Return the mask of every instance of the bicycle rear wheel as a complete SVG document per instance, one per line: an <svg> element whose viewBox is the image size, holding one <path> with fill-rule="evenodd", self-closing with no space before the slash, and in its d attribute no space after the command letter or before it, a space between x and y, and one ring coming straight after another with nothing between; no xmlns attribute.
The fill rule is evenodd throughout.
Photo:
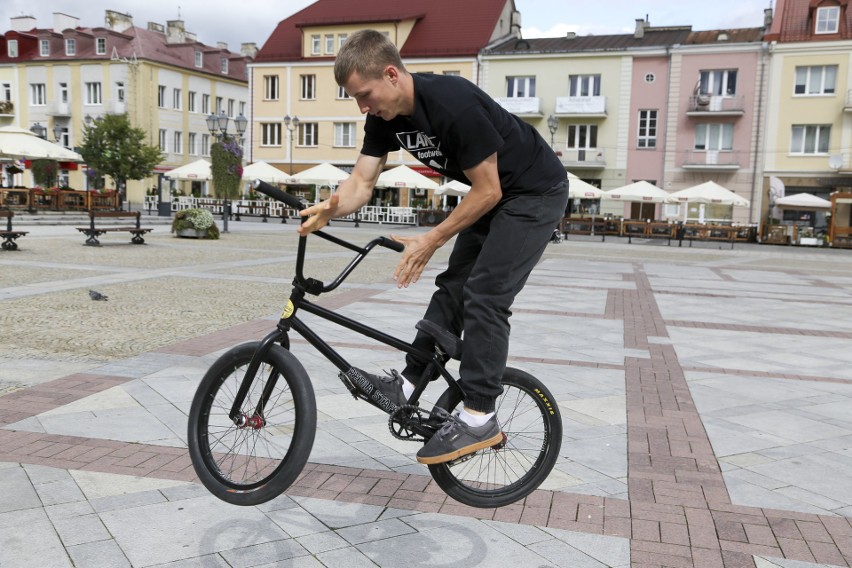
<svg viewBox="0 0 852 568"><path fill-rule="evenodd" d="M228 416L237 392L259 342L239 345L224 354L209 368L199 385L191 405L188 423L188 447L193 466L200 480L211 493L228 503L245 506L260 504L276 497L292 484L303 469L312 448L316 427L316 403L311 383L304 368L290 352L274 344L264 357L241 409L247 423L239 426ZM260 419L254 418L261 394L270 382L274 388Z"/></svg>
<svg viewBox="0 0 852 568"><path fill-rule="evenodd" d="M479 508L501 507L517 501L532 493L548 476L557 460L562 438L561 414L555 401L549 391L538 379L523 371L507 367L502 378L503 393L496 403L496 415L504 435L504 443L444 464L429 465L429 470L438 485L450 496L462 503ZM458 389L449 388L440 398L438 405L450 412L463 403Z"/></svg>

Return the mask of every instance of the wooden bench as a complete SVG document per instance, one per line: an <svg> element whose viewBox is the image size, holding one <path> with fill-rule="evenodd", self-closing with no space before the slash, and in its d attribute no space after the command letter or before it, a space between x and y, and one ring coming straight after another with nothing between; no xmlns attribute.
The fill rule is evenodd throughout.
<svg viewBox="0 0 852 568"><path fill-rule="evenodd" d="M143 235L153 230L151 227L141 227L140 224L141 213L138 211L134 212L116 211L103 211L89 210L90 227L77 227L76 229L88 236L84 245L95 246L100 246L100 242L97 237L109 232L128 232L134 235L131 240L131 244L144 244L144 240ZM135 218L135 226L96 226L96 219L103 219L105 218Z"/></svg>
<svg viewBox="0 0 852 568"><path fill-rule="evenodd" d="M0 230L0 235L3 239L2 246L1 244L3 250L18 250L18 245L14 240L29 233L27 231L13 230L12 223L12 217L14 216L14 212L10 210L0 210L0 218L4 217L7 219L6 230Z"/></svg>

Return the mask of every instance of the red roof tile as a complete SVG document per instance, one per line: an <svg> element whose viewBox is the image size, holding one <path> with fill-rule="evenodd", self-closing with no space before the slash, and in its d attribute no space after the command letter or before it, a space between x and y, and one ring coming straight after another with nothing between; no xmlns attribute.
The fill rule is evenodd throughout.
<svg viewBox="0 0 852 568"><path fill-rule="evenodd" d="M320 0L279 23L255 58L259 62L299 60L303 58L301 51L303 27L312 25L361 24L366 28L376 22L390 22L417 19L417 23L400 51L403 58L450 56L473 56L488 44L507 3L513 7L513 0L410 0L403 2L396 0L371 0L367 3L350 0Z"/></svg>
<svg viewBox="0 0 852 568"><path fill-rule="evenodd" d="M849 9L848 0L779 0L775 18L781 18L780 26L772 25L772 31L777 33L777 41L782 42L821 41L848 39L852 39L852 10ZM840 5L841 14L838 34L814 34L814 15L818 6L836 6ZM772 39L776 39L774 33Z"/></svg>

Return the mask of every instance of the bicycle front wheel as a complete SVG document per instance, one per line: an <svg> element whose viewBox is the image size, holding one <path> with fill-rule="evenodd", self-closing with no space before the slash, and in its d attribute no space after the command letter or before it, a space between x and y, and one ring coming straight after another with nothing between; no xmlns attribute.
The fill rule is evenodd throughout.
<svg viewBox="0 0 852 568"><path fill-rule="evenodd" d="M484 508L501 507L517 501L532 493L549 475L558 458L562 437L561 415L555 401L547 388L535 377L518 369L506 368L502 379L503 393L496 402L496 416L504 435L503 443L447 463L430 465L429 470L438 485L451 497L470 506ZM438 404L449 412L463 403L458 389L450 388L442 396Z"/></svg>
<svg viewBox="0 0 852 568"><path fill-rule="evenodd" d="M228 503L245 506L260 504L275 498L294 482L304 467L313 445L316 427L316 404L313 390L306 371L291 353L278 345L273 345L264 357L240 410L245 420L238 424L228 416L253 355L259 344L255 342L238 346L223 354L211 367L202 379L191 405L188 424L188 447L193 466L200 480L211 493ZM271 393L259 416L256 410L265 388Z"/></svg>

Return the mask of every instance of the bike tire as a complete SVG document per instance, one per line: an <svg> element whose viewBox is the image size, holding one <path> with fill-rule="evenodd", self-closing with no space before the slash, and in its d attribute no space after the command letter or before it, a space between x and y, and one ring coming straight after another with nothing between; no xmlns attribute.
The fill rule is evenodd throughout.
<svg viewBox="0 0 852 568"><path fill-rule="evenodd" d="M228 415L238 388L259 342L251 342L232 348L215 361L200 382L190 407L188 423L188 445L191 461L200 481L213 495L230 504L248 506L264 503L278 496L295 481L307 462L314 441L317 417L315 396L307 372L295 357L281 346L273 345L265 355L244 403L243 410L248 415L252 415L262 392L269 380L275 378L275 388L265 409L263 427L237 427Z"/></svg>
<svg viewBox="0 0 852 568"><path fill-rule="evenodd" d="M497 419L505 436L504 445L479 451L453 463L436 464L428 466L433 479L449 496L466 505L481 508L501 507L515 502L529 495L548 477L558 458L562 439L561 413L550 391L535 377L518 369L506 368L502 380L503 392L496 402ZM437 405L450 412L462 404L460 389L450 388L441 397Z"/></svg>

